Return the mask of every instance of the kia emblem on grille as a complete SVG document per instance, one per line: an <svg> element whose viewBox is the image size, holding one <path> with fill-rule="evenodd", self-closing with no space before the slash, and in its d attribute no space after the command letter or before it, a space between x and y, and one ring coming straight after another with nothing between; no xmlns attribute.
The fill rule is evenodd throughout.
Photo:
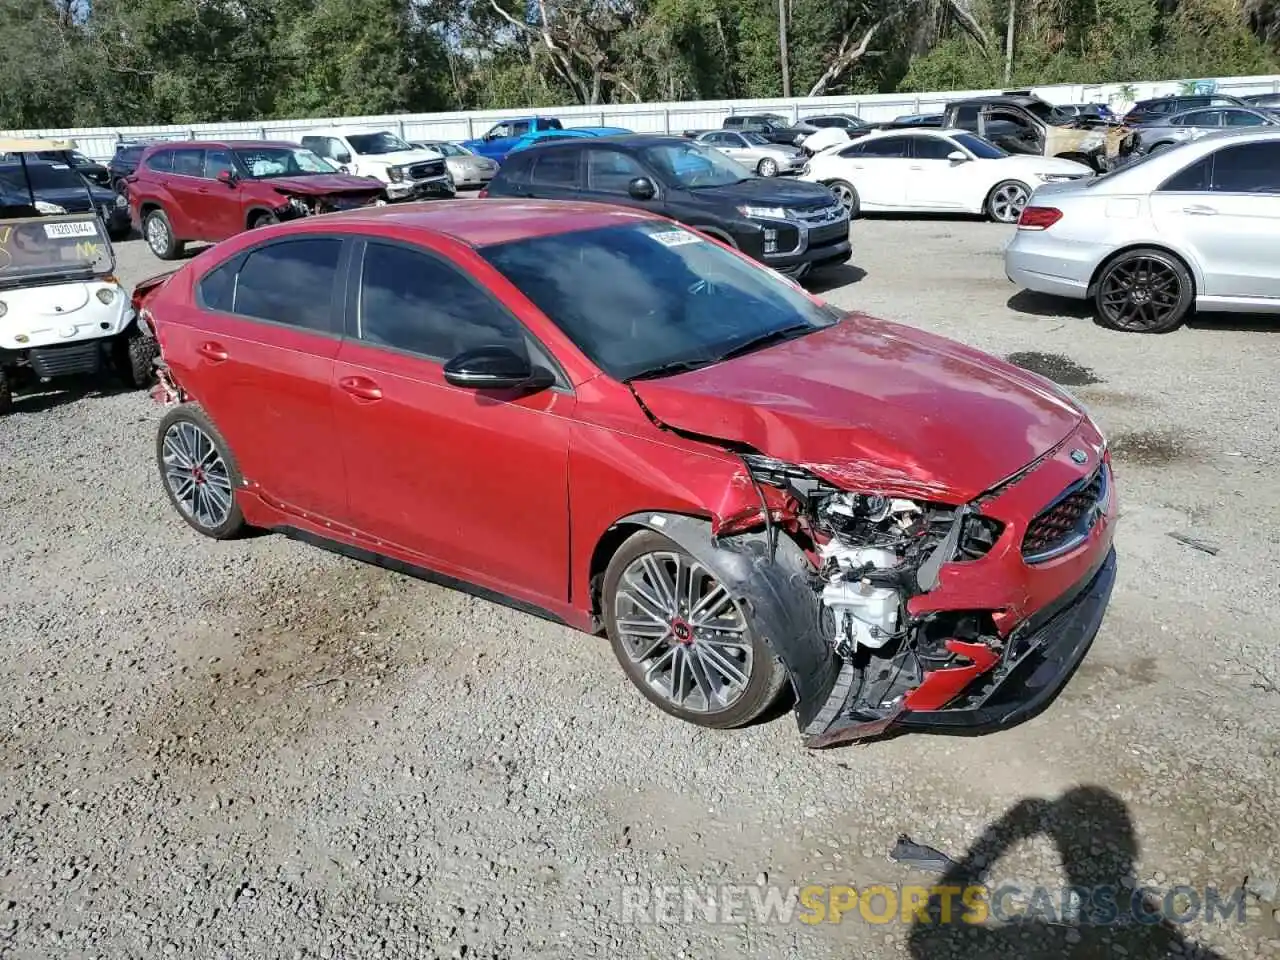
<svg viewBox="0 0 1280 960"><path fill-rule="evenodd" d="M1088 455L1084 450L1078 449L1072 449L1069 455L1072 461L1078 464L1082 464L1086 463L1088 459Z"/></svg>

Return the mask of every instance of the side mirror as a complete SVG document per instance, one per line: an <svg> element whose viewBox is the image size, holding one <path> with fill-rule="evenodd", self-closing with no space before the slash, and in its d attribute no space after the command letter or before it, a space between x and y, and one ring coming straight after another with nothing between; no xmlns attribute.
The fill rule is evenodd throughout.
<svg viewBox="0 0 1280 960"><path fill-rule="evenodd" d="M968 161L969 157L961 151L957 150L950 152L947 156L948 160L953 163L962 163Z"/></svg>
<svg viewBox="0 0 1280 960"><path fill-rule="evenodd" d="M216 178L219 182L229 186L234 186L238 179L234 171L226 169L217 172Z"/></svg>
<svg viewBox="0 0 1280 960"><path fill-rule="evenodd" d="M639 177L630 181L628 185L628 192L631 197L638 200L649 200L655 197L657 192L655 187L650 179L643 177Z"/></svg>
<svg viewBox="0 0 1280 960"><path fill-rule="evenodd" d="M347 175L350 171L348 166L344 164L338 167L339 172Z"/></svg>
<svg viewBox="0 0 1280 960"><path fill-rule="evenodd" d="M518 388L541 389L551 385L554 380L548 371L533 368L527 358L504 346L487 346L466 351L456 356L445 364L443 370L446 382L457 387L486 390L509 390Z"/></svg>
<svg viewBox="0 0 1280 960"><path fill-rule="evenodd" d="M340 164L349 164L352 160L351 153L344 151L335 154L334 159Z"/></svg>

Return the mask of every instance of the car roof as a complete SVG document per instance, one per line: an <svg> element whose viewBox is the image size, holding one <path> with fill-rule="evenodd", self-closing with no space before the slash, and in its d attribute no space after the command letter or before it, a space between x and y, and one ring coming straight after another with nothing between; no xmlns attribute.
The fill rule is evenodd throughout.
<svg viewBox="0 0 1280 960"><path fill-rule="evenodd" d="M236 149L252 149L266 147L297 149L299 145L295 142L263 140L182 140L180 141L157 141L144 145L148 147L172 147L176 149L204 149L213 148Z"/></svg>
<svg viewBox="0 0 1280 960"><path fill-rule="evenodd" d="M632 147L636 148L665 143L676 145L687 145L691 142L689 138L677 135L664 134L627 133L601 136L573 137L557 137L547 138L530 147L512 154L513 158L534 149L541 151L560 149L568 149L599 144L611 144L623 147ZM725 132L719 130L704 132Z"/></svg>
<svg viewBox="0 0 1280 960"><path fill-rule="evenodd" d="M858 143L895 136L913 137L936 136L954 136L965 133L973 133L962 128L908 126L904 127L887 129L877 129L851 142Z"/></svg>
<svg viewBox="0 0 1280 960"><path fill-rule="evenodd" d="M469 245L478 247L518 240L645 221L665 222L663 218L643 210L584 201L487 198L443 203L371 206L295 221L319 229L331 224L350 224L364 227L387 226L409 233L442 234Z"/></svg>

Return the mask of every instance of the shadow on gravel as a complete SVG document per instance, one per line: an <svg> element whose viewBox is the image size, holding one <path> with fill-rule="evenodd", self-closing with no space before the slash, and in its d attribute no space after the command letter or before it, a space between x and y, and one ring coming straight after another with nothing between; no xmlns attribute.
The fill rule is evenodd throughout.
<svg viewBox="0 0 1280 960"><path fill-rule="evenodd" d="M1059 318L1068 317L1084 319L1092 319L1094 311L1089 301L1055 297L1028 290L1020 290L1008 299L1006 306L1014 312L1030 316L1050 318Z"/></svg>
<svg viewBox="0 0 1280 960"><path fill-rule="evenodd" d="M1149 891L1140 886L1133 869L1140 848L1134 825L1123 800L1106 788L1082 785L1053 800L1026 797L985 830L962 859L945 870L937 886L955 888L950 922L940 922L946 915L940 896L929 903L929 920L917 915L908 938L912 960L938 960L949 956L989 960L1046 960L1065 957L1081 960L1117 956L1132 960L1151 960L1172 956L1218 960L1226 958L1185 938L1169 915L1198 916L1203 912L1204 891ZM1031 890L995 887L986 897L995 918L1004 912L1006 923L967 923L962 921L961 890L986 883L989 869L1019 843L1043 834L1053 840L1067 881L1060 889L1046 888L1046 894ZM1078 904L1071 917L1063 914L1064 894L1077 893ZM1013 899L1020 901L1021 916L1012 916ZM1230 891L1222 891L1224 904L1230 900Z"/></svg>
<svg viewBox="0 0 1280 960"><path fill-rule="evenodd" d="M838 287L859 282L867 276L867 271L852 264L848 263L821 270L813 274L807 285L812 292L818 293L825 292Z"/></svg>
<svg viewBox="0 0 1280 960"><path fill-rule="evenodd" d="M134 392L135 388L127 386L108 376L89 376L59 378L51 384L33 383L25 380L15 385L12 412L34 414L93 397L105 397L128 392Z"/></svg>
<svg viewBox="0 0 1280 960"><path fill-rule="evenodd" d="M1207 313L1195 313L1187 320L1186 326L1191 329L1213 332L1262 332L1275 333L1280 332L1280 316L1272 314Z"/></svg>

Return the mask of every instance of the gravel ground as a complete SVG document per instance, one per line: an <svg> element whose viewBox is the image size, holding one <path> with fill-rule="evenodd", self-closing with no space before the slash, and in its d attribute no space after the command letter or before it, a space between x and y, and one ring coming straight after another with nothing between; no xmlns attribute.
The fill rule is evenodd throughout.
<svg viewBox="0 0 1280 960"><path fill-rule="evenodd" d="M144 395L86 387L27 396L0 425L0 683L0 956L17 958L556 957L992 957L1193 955L1197 942L1230 959L1280 955L1280 805L1276 800L1280 658L1268 610L1278 608L1280 332L1274 324L1212 317L1165 338L1107 333L1070 305L1018 295L1003 276L1001 250L1009 229L973 221L861 220L854 226L856 264L821 284L831 301L942 333L1001 354L1036 352L1073 386L1110 433L1122 501L1120 578L1105 625L1085 665L1047 713L1015 729L981 738L913 736L819 753L803 750L790 716L737 732L701 731L658 714L626 683L605 643L478 600L267 535L224 545L199 538L170 511L152 466L156 411ZM995 884L1091 884L1195 885L1250 886L1245 920L1082 930L1068 923L981 930L867 922L855 909L839 923L762 922L721 902L721 923L684 915L680 887L914 884L935 878L885 859L902 832L960 858L973 848ZM131 284L160 266L138 241L119 245L120 274ZM673 910L640 922L623 908L668 885L678 891ZM1215 556L1171 539L1171 531L1214 543Z"/></svg>

